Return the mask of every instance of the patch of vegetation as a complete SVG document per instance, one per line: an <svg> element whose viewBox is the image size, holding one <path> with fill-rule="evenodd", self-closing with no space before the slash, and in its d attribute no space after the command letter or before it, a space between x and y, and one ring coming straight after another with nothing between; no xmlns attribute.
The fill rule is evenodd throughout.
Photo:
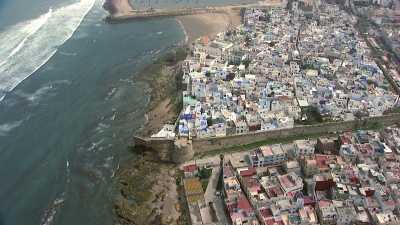
<svg viewBox="0 0 400 225"><path fill-rule="evenodd" d="M206 191L209 181L208 179L204 180L200 180L201 184L202 184L202 188L204 192Z"/></svg>
<svg viewBox="0 0 400 225"><path fill-rule="evenodd" d="M391 109L384 112L384 114L399 113L400 113L400 107L395 107Z"/></svg>
<svg viewBox="0 0 400 225"><path fill-rule="evenodd" d="M318 70L320 69L319 66L312 64L304 64L301 66L302 70Z"/></svg>
<svg viewBox="0 0 400 225"><path fill-rule="evenodd" d="M212 169L211 168L207 168L205 167L201 169L200 168L198 175L200 179L209 179L212 173Z"/></svg>
<svg viewBox="0 0 400 225"><path fill-rule="evenodd" d="M302 112L306 115L307 119L303 121L304 120L296 120L295 122L296 124L305 125L311 125L320 123L325 122L324 119L318 111L319 110L315 107L309 107L303 110L305 112Z"/></svg>
<svg viewBox="0 0 400 225"><path fill-rule="evenodd" d="M247 59L243 60L242 59L242 64L245 65L245 68L248 68L251 62L251 60Z"/></svg>
<svg viewBox="0 0 400 225"><path fill-rule="evenodd" d="M189 225L190 223L190 214L186 200L186 198L183 183L181 182L184 176L184 174L182 170L178 169L176 171L176 179L179 204L179 210L181 213L181 214L178 221L180 225Z"/></svg>
<svg viewBox="0 0 400 225"><path fill-rule="evenodd" d="M160 63L166 63L169 65L173 65L182 60L186 59L188 53L186 49L182 47L173 50L169 52L163 56L158 60Z"/></svg>
<svg viewBox="0 0 400 225"><path fill-rule="evenodd" d="M209 182L209 178L210 178L212 173L212 169L211 168L207 168L203 167L203 168L199 170L198 176L202 184L202 187L204 191L206 190Z"/></svg>
<svg viewBox="0 0 400 225"><path fill-rule="evenodd" d="M354 128L356 129L373 130L378 130L384 128L383 124L377 121L373 121L375 122L364 122L363 124L363 122Z"/></svg>

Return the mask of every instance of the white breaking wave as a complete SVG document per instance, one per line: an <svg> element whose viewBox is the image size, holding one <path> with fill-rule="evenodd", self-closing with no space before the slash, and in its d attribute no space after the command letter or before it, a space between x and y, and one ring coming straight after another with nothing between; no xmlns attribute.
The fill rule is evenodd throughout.
<svg viewBox="0 0 400 225"><path fill-rule="evenodd" d="M53 10L50 8L48 13L45 14L36 19L16 25L16 27L10 28L6 32L0 33L0 43L8 44L0 48L0 55L1 57L0 66L7 62L7 60L18 52L24 46L26 41L40 29L48 20L51 16ZM10 32L11 29L14 32Z"/></svg>
<svg viewBox="0 0 400 225"><path fill-rule="evenodd" d="M11 91L20 83L27 78L45 64L57 51L58 47L65 43L69 39L70 39L81 23L84 18L94 5L97 0L80 0L79 2L53 10L51 9L45 14L36 19L31 20L27 22L23 22L8 28L4 32L0 33L0 61L0 89L0 101L3 100L6 93Z"/></svg>
<svg viewBox="0 0 400 225"><path fill-rule="evenodd" d="M16 95L25 99L31 102L35 102L39 101L39 99L50 91L53 87L51 84L45 84L47 85L43 86L34 92L32 93L27 93L16 91L15 93Z"/></svg>
<svg viewBox="0 0 400 225"><path fill-rule="evenodd" d="M18 127L21 125L23 121L22 120L20 121L16 121L4 124L1 124L0 127L0 136L7 136L9 132Z"/></svg>

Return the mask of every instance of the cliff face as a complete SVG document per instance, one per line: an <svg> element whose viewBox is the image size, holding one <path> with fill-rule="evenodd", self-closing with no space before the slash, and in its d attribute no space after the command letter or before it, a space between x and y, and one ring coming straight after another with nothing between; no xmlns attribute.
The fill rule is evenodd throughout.
<svg viewBox="0 0 400 225"><path fill-rule="evenodd" d="M132 5L130 4L129 0L105 0L104 5L103 3L103 8L108 11L111 15L123 15L133 11Z"/></svg>

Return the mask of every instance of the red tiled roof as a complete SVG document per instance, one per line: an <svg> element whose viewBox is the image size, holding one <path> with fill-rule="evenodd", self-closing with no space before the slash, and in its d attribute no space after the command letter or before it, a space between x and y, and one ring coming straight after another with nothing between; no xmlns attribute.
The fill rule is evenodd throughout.
<svg viewBox="0 0 400 225"><path fill-rule="evenodd" d="M368 144L358 144L356 145L356 149L363 154L367 154L370 155L374 153L374 151L371 145L372 144L366 143Z"/></svg>
<svg viewBox="0 0 400 225"><path fill-rule="evenodd" d="M282 189L278 186L273 186L267 189L267 194L268 192L269 197L275 197L283 195L283 193Z"/></svg>
<svg viewBox="0 0 400 225"><path fill-rule="evenodd" d="M243 195L241 196L240 196L238 201L237 208L240 209L247 211L251 211L253 210L247 198Z"/></svg>
<svg viewBox="0 0 400 225"><path fill-rule="evenodd" d="M365 193L367 197L372 196L374 195L375 191L376 190L366 190Z"/></svg>
<svg viewBox="0 0 400 225"><path fill-rule="evenodd" d="M249 177L244 177L243 182L244 180L244 185L249 189L254 189L261 190L261 185L257 179Z"/></svg>
<svg viewBox="0 0 400 225"><path fill-rule="evenodd" d="M276 220L272 218L273 219L268 219L266 222L267 225L284 225L283 221L276 221Z"/></svg>
<svg viewBox="0 0 400 225"><path fill-rule="evenodd" d="M184 172L188 172L191 173L196 171L197 170L197 166L195 164L191 164L191 165L184 166L183 168Z"/></svg>
<svg viewBox="0 0 400 225"><path fill-rule="evenodd" d="M227 206L227 210L230 212L233 212L235 208L236 209L237 208L236 205L236 203L227 203L226 208Z"/></svg>
<svg viewBox="0 0 400 225"><path fill-rule="evenodd" d="M322 200L318 202L318 204L320 208L324 208L328 207L333 203L330 201L326 200Z"/></svg>
<svg viewBox="0 0 400 225"><path fill-rule="evenodd" d="M340 135L339 138L341 142L341 144L352 144L351 137L350 135L346 134L342 135Z"/></svg>
<svg viewBox="0 0 400 225"><path fill-rule="evenodd" d="M203 45L207 45L210 41L208 36L203 36L202 38L201 36L201 41Z"/></svg>
<svg viewBox="0 0 400 225"><path fill-rule="evenodd" d="M315 155L315 158L317 162L318 167L322 168L324 167L328 167L327 163L328 164L329 157L325 155Z"/></svg>
<svg viewBox="0 0 400 225"><path fill-rule="evenodd" d="M305 196L303 197L304 201L304 205L311 205L315 204L315 199L314 201L313 197L307 196Z"/></svg>
<svg viewBox="0 0 400 225"><path fill-rule="evenodd" d="M272 217L272 211L268 208L262 208L261 210L260 208L260 213L264 220L270 217Z"/></svg>
<svg viewBox="0 0 400 225"><path fill-rule="evenodd" d="M240 172L240 176L245 177L256 175L256 169L254 167L250 167L246 170L244 170Z"/></svg>
<svg viewBox="0 0 400 225"><path fill-rule="evenodd" d="M224 166L223 171L224 178L225 177L230 177L234 176L233 173L232 169L230 168L232 167Z"/></svg>

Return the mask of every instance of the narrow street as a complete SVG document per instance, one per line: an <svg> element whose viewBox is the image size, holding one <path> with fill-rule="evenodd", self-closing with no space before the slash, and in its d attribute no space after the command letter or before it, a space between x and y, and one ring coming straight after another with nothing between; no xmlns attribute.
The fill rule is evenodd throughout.
<svg viewBox="0 0 400 225"><path fill-rule="evenodd" d="M223 200L221 196L217 196L216 193L217 185L220 173L220 169L219 166L214 166L212 172L204 197L207 204L209 204L209 202L212 202L213 206L219 222L216 224L225 225L229 224L225 214L223 202Z"/></svg>

